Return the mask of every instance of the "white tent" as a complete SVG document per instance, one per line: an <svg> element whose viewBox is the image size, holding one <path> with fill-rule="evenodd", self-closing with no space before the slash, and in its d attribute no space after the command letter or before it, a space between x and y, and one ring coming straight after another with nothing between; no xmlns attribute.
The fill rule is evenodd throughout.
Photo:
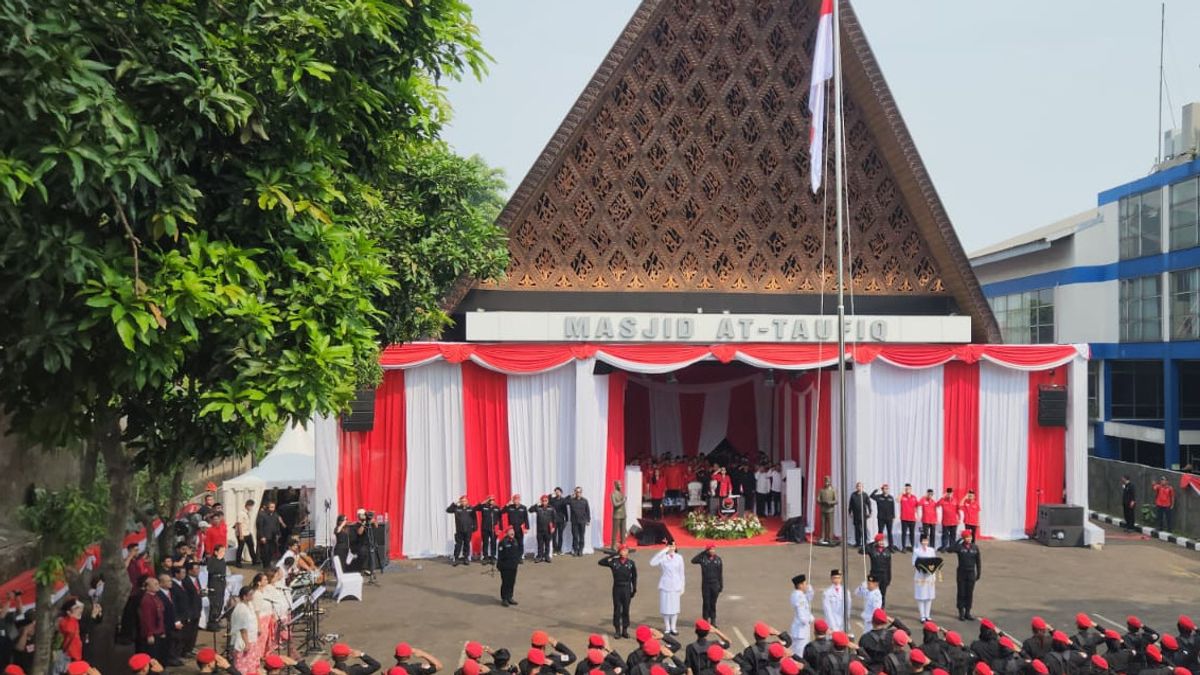
<svg viewBox="0 0 1200 675"><path fill-rule="evenodd" d="M294 423L285 430L269 453L258 465L241 475L222 482L220 502L224 504L228 523L228 542L231 554L236 546L235 523L247 500L255 500L255 514L261 504L264 490L293 488L302 490L301 501L311 505L316 482L315 473L315 434L311 420L306 428ZM254 529L253 518L250 529Z"/></svg>

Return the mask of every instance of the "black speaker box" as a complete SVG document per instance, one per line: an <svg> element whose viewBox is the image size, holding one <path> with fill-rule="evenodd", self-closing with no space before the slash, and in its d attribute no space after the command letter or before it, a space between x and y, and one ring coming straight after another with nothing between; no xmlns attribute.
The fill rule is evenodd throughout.
<svg viewBox="0 0 1200 675"><path fill-rule="evenodd" d="M1051 385L1040 385L1038 393L1038 425L1045 427L1065 427L1067 416L1067 388Z"/></svg>
<svg viewBox="0 0 1200 675"><path fill-rule="evenodd" d="M672 543L673 539L664 523L660 521L647 519L642 518L638 522L641 530L635 533L639 546L644 546L653 545L661 543Z"/></svg>
<svg viewBox="0 0 1200 675"><path fill-rule="evenodd" d="M374 421L375 389L360 389L355 392L355 398L351 401L349 413L341 416L342 430L350 432L362 432L372 430Z"/></svg>
<svg viewBox="0 0 1200 675"><path fill-rule="evenodd" d="M1082 526L1045 526L1039 523L1035 532L1034 538L1041 543L1049 547L1084 547L1084 530Z"/></svg>
<svg viewBox="0 0 1200 675"><path fill-rule="evenodd" d="M803 516L798 516L789 519L784 522L777 533L777 540L798 543L802 543L805 539L805 522Z"/></svg>
<svg viewBox="0 0 1200 675"><path fill-rule="evenodd" d="M1083 508L1079 506L1060 504L1043 504L1038 507L1038 516L1037 521L1039 526L1057 527L1070 526L1082 527L1084 523L1084 517Z"/></svg>

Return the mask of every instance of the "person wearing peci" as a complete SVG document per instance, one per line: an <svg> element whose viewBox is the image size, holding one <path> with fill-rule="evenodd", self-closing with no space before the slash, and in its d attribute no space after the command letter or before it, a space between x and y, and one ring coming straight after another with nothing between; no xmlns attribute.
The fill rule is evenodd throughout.
<svg viewBox="0 0 1200 675"><path fill-rule="evenodd" d="M845 627L845 615L849 610L848 600L844 586L841 571L833 568L830 573L831 586L823 591L823 611L831 631L843 631Z"/></svg>
<svg viewBox="0 0 1200 675"><path fill-rule="evenodd" d="M877 610L886 618L886 614L883 610L883 598L879 588L878 579L873 575L869 574L866 579L854 591L855 596L863 598L863 608L860 615L864 629L868 629L871 625Z"/></svg>
<svg viewBox="0 0 1200 675"><path fill-rule="evenodd" d="M551 504L549 495L540 495L539 503L530 509L530 513L535 522L536 538L537 549L534 562L551 562L551 552L554 532L556 528L557 512Z"/></svg>
<svg viewBox="0 0 1200 675"><path fill-rule="evenodd" d="M586 541L586 532L591 520L589 501L584 497L582 487L577 486L574 490L572 496L567 499L567 511L570 524L572 540L571 545L573 555L577 557L582 556Z"/></svg>
<svg viewBox="0 0 1200 675"><path fill-rule="evenodd" d="M960 505L960 509L963 517L963 525L965 530L970 530L974 540L978 541L979 536L980 514L981 508L975 493L974 489L968 489L966 494Z"/></svg>
<svg viewBox="0 0 1200 675"><path fill-rule="evenodd" d="M884 483L879 489L872 491L870 498L875 502L877 529L878 533L886 533L888 548L892 551L898 550L894 542L893 526L896 509L895 499L890 493L888 484Z"/></svg>
<svg viewBox="0 0 1200 675"><path fill-rule="evenodd" d="M790 595L790 604L793 610L793 619L789 630L789 634L793 641L792 646L792 655L802 659L810 637L810 627L813 622L812 603L814 591L807 581L806 575L800 574L791 578L793 589Z"/></svg>
<svg viewBox="0 0 1200 675"><path fill-rule="evenodd" d="M981 578L982 568L980 551L973 541L973 537L970 532L966 531L958 542L951 545L949 551L957 555L958 561L956 572L957 592L956 605L960 620L974 620L971 613L975 583Z"/></svg>
<svg viewBox="0 0 1200 675"><path fill-rule="evenodd" d="M612 575L613 624L615 636L619 638L628 638L630 600L636 595L637 585L637 573L636 564L628 556L629 548L623 545L618 548L616 555L610 555L598 561L599 565L609 568Z"/></svg>
<svg viewBox="0 0 1200 675"><path fill-rule="evenodd" d="M625 542L626 497L622 489L621 481L617 480L613 482L613 489L610 494L612 533L611 548L615 550Z"/></svg>
<svg viewBox="0 0 1200 675"><path fill-rule="evenodd" d="M519 604L513 597L518 567L521 562L521 549L515 537L515 530L511 525L504 529L504 538L499 542L496 563L496 570L500 572L501 580L500 594L502 606L506 607Z"/></svg>
<svg viewBox="0 0 1200 675"><path fill-rule="evenodd" d="M860 554L865 552L866 542L865 536L867 520L871 517L872 513L871 501L865 492L861 482L856 482L855 490L849 497L848 513L850 517L854 534L853 546L857 548Z"/></svg>
<svg viewBox="0 0 1200 675"><path fill-rule="evenodd" d="M691 563L701 566L702 618L713 624L717 624L717 604L718 598L723 589L723 560L717 555L714 545L710 543L699 553L691 559Z"/></svg>
<svg viewBox="0 0 1200 675"><path fill-rule="evenodd" d="M676 622L680 611L680 600L685 588L685 569L683 559L678 553L673 541L649 560L651 567L660 567L660 581L658 586L660 598L660 612L664 621L663 633L674 636L678 635Z"/></svg>
<svg viewBox="0 0 1200 675"><path fill-rule="evenodd" d="M469 564L470 560L471 538L477 527L477 521L475 509L471 506L465 494L460 496L457 502L450 504L446 509L446 513L453 515L455 528L454 535L454 548L452 561L453 567L462 564Z"/></svg>
<svg viewBox="0 0 1200 675"><path fill-rule="evenodd" d="M910 553L916 546L916 527L918 500L913 491L910 483L906 483L899 499L901 525L902 529L901 538L901 548Z"/></svg>
<svg viewBox="0 0 1200 675"><path fill-rule="evenodd" d="M493 495L487 495L483 501L473 507L475 512L479 514L479 524L481 535L481 559L486 564L495 562L497 554L497 531L501 529L502 511L496 503Z"/></svg>

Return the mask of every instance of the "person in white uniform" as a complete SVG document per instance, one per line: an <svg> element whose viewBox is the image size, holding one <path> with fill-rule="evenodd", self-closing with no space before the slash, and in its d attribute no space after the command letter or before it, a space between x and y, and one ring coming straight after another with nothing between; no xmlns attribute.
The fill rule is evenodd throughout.
<svg viewBox="0 0 1200 675"><path fill-rule="evenodd" d="M844 604L848 600L842 582L842 575L839 569L833 569L830 574L832 585L823 592L823 611L831 632L845 631L843 608Z"/></svg>
<svg viewBox="0 0 1200 675"><path fill-rule="evenodd" d="M915 567L919 558L938 558L938 552L929 545L929 537L922 535L919 544L911 555L915 570L914 579L914 594L921 622L931 621L932 605L936 595L936 572L925 573Z"/></svg>
<svg viewBox="0 0 1200 675"><path fill-rule="evenodd" d="M661 574L658 588L660 592L660 609L664 622L664 633L671 635L678 635L676 624L677 617L680 612L680 600L684 590L685 580L684 561L677 551L673 541L651 559L650 565L661 569Z"/></svg>
<svg viewBox="0 0 1200 675"><path fill-rule="evenodd" d="M794 656L802 658L805 647L809 643L810 633L810 627L814 619L811 607L814 591L807 581L806 574L795 575L791 580L794 588L791 594L790 601L794 614L789 634L792 639L791 649Z"/></svg>
<svg viewBox="0 0 1200 675"><path fill-rule="evenodd" d="M861 616L864 632L870 630L872 625L872 619L876 610L883 607L883 600L878 581L876 577L872 575L868 575L867 580L863 582L855 589L855 595L864 598L864 604Z"/></svg>

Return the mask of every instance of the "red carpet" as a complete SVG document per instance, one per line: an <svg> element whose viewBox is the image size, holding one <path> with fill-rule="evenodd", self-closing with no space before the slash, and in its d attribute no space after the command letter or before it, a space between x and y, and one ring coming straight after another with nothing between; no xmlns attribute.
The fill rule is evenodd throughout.
<svg viewBox="0 0 1200 675"><path fill-rule="evenodd" d="M768 546L779 545L786 543L777 541L776 536L782 524L782 519L774 517L760 518L765 530L762 534L754 538L725 540L711 539L702 539L695 537L684 528L682 515L669 515L664 518L664 522L679 548L704 548L710 543L718 547ZM626 542L629 546L637 548L636 537L629 536Z"/></svg>

